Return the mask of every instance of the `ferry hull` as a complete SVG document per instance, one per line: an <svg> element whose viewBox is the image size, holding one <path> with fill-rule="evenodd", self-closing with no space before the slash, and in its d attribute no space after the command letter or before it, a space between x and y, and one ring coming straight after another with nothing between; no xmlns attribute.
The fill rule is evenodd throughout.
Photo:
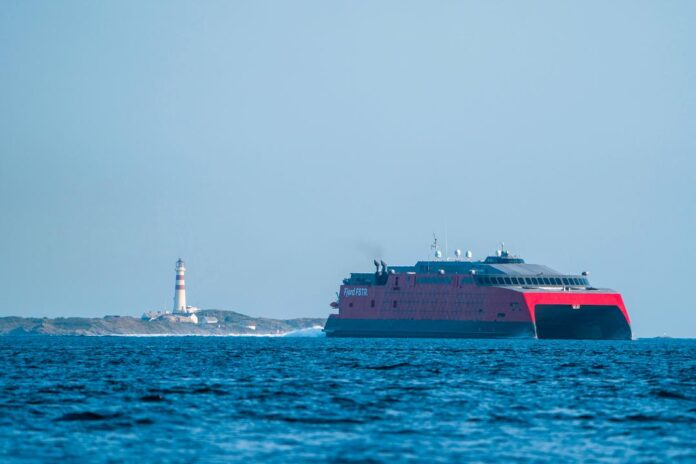
<svg viewBox="0 0 696 464"><path fill-rule="evenodd" d="M524 321L482 321L426 319L395 319L343 318L337 315L331 315L327 321L324 331L328 337L380 337L411 338L520 338L565 339L630 340L632 336L630 324L623 308L616 305L594 305L541 304L534 306L531 319Z"/></svg>

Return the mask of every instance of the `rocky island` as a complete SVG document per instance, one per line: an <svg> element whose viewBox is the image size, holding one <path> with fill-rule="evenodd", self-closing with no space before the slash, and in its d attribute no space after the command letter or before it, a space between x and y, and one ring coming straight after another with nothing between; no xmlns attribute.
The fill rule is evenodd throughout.
<svg viewBox="0 0 696 464"><path fill-rule="evenodd" d="M94 336L117 335L211 335L225 336L244 335L283 335L301 330L323 328L325 320L321 318L302 318L282 320L281 319L257 318L231 311L214 309L202 309L197 312L198 323L189 323L167 318L146 319L127 316L106 316L102 318L86 318L80 317L46 318L0 317L0 336L42 335L75 335Z"/></svg>

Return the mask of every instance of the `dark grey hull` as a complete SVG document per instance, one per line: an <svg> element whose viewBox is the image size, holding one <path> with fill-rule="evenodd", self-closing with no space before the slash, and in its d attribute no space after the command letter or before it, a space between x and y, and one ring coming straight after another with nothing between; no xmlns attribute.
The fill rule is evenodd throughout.
<svg viewBox="0 0 696 464"><path fill-rule="evenodd" d="M618 307L609 305L585 305L580 309L575 309L567 305L536 305L535 311L536 315L536 327L537 337L541 339L584 339L607 340L629 340L633 337L630 325Z"/></svg>
<svg viewBox="0 0 696 464"><path fill-rule="evenodd" d="M536 336L534 324L530 322L494 322L439 320L410 320L402 319L396 320L374 319L343 319L332 316L327 320L324 330L328 337L368 337L391 338L532 338Z"/></svg>

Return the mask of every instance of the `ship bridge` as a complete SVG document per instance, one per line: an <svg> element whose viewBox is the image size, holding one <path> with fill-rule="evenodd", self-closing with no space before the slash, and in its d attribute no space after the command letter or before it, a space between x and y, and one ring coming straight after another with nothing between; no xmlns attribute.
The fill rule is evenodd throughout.
<svg viewBox="0 0 696 464"><path fill-rule="evenodd" d="M544 265L526 263L522 258L508 254L507 251L499 251L498 255L490 256L478 261L458 259L451 260L439 259L428 261L419 261L413 266L388 266L383 261L379 262L375 260L376 269L375 273L352 273L350 278L344 280L345 285L385 285L390 274L407 274L472 275L477 285L496 286L552 287L565 287L575 286L589 288L590 284L585 273L581 275L564 274Z"/></svg>

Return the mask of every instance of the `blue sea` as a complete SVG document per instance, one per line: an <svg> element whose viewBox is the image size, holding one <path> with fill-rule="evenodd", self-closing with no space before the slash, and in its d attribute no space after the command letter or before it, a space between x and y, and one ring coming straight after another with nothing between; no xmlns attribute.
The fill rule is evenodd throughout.
<svg viewBox="0 0 696 464"><path fill-rule="evenodd" d="M0 462L66 461L71 462L392 462L396 461L433 462L696 462L696 340L647 339L628 342L524 340L450 340L199 337L0 337Z"/></svg>

